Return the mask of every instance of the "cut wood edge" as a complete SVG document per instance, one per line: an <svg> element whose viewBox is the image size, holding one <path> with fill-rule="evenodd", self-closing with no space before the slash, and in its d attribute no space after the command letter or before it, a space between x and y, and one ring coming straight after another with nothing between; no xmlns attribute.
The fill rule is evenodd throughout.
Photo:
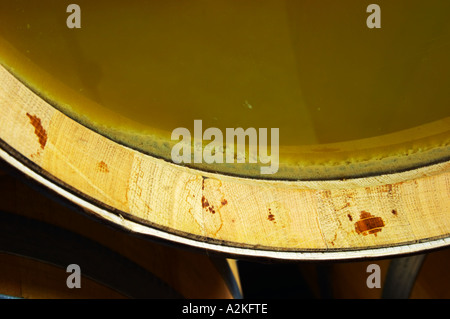
<svg viewBox="0 0 450 319"><path fill-rule="evenodd" d="M450 164L448 160L415 169L389 174L344 180L303 181L261 180L205 172L181 166L143 154L113 141L83 126L57 110L34 93L5 70L0 67L0 122L3 126L0 132L0 157L17 169L37 182L104 220L140 234L194 247L240 256L253 256L278 259L319 260L363 258L416 252L447 246L450 233L450 219L448 213L450 205Z"/></svg>
<svg viewBox="0 0 450 319"><path fill-rule="evenodd" d="M347 260L381 258L388 258L394 256L414 254L446 247L450 245L450 237L437 239L423 242L388 247L372 248L355 250L327 251L281 251L243 248L227 246L195 240L173 234L143 225L127 219L122 216L114 214L83 199L77 196L38 174L4 151L0 148L0 157L13 167L42 185L53 191L57 194L86 209L98 216L114 224L136 233L161 239L174 243L193 247L205 250L210 250L225 254L229 256L238 257L250 257L265 258L279 260L324 261L335 260Z"/></svg>

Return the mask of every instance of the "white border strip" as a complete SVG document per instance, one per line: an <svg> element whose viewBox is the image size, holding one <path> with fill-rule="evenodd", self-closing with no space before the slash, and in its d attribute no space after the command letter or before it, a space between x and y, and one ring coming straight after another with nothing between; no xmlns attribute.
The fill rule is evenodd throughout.
<svg viewBox="0 0 450 319"><path fill-rule="evenodd" d="M59 186L41 176L9 154L0 148L0 157L8 163L26 175L77 205L81 206L91 211L102 218L110 221L134 232L159 238L176 243L238 256L256 257L285 260L322 261L326 261L385 257L422 252L428 250L440 248L450 245L450 238L446 238L420 243L381 248L375 248L358 250L338 251L309 252L264 250L226 246L199 241L172 234L131 221L94 205L83 199L65 190Z"/></svg>

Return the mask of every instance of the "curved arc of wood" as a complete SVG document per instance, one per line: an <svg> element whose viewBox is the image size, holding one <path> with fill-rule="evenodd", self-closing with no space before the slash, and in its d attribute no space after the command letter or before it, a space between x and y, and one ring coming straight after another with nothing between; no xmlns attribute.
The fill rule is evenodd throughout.
<svg viewBox="0 0 450 319"><path fill-rule="evenodd" d="M383 258L391 256L407 255L429 250L438 249L450 245L450 238L445 238L435 239L428 242L422 242L390 247L375 248L371 248L359 250L335 251L324 252L316 251L275 251L260 249L256 252L252 249L219 245L214 243L200 242L189 238L183 237L143 225L123 218L89 202L79 197L74 195L58 185L51 182L27 167L0 149L0 157L14 167L48 188L67 199L81 206L99 216L116 224L140 234L152 236L180 244L187 245L207 250L213 250L236 256L251 256L274 259L319 261L324 260L343 260L365 258Z"/></svg>
<svg viewBox="0 0 450 319"><path fill-rule="evenodd" d="M86 128L55 109L32 92L2 68L0 72L0 126L0 138L22 156L77 192L72 192L43 176L3 150L0 155L6 161L42 184L109 221L134 231L176 242L237 255L250 255L286 259L341 259L406 253L447 246L450 232L450 218L447 212L450 205L449 187L450 183L450 161L399 173L372 177L330 181L281 181L248 179L204 172L180 166L143 154L114 142ZM104 207L112 207L123 214L112 212ZM85 198L91 198L102 205L93 204Z"/></svg>

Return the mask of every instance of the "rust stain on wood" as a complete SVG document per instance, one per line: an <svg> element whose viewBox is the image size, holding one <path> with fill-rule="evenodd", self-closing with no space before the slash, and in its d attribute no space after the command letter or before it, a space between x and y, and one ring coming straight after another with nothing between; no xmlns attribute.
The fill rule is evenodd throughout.
<svg viewBox="0 0 450 319"><path fill-rule="evenodd" d="M202 201L201 199L202 204L202 208L208 211L213 214L217 213L216 212L215 207L214 209L214 205L211 205L205 197L206 196L202 196Z"/></svg>
<svg viewBox="0 0 450 319"><path fill-rule="evenodd" d="M338 236L336 232L332 241L331 240L331 245L334 246L335 246L335 242L337 238L337 237Z"/></svg>
<svg viewBox="0 0 450 319"><path fill-rule="evenodd" d="M269 203L267 220L272 222L273 224L277 224L277 220L278 221L278 226L284 228L283 226L285 226L286 218L289 214L289 210L284 207L283 203L282 203L278 201L274 201L270 203ZM276 218L277 215L277 219Z"/></svg>
<svg viewBox="0 0 450 319"><path fill-rule="evenodd" d="M270 221L274 222L275 223L276 223L275 218L275 216L272 212L270 207L268 210L269 214L267 219Z"/></svg>
<svg viewBox="0 0 450 319"><path fill-rule="evenodd" d="M103 161L101 161L97 163L97 167L98 171L102 172L103 173L109 173L109 169L107 164Z"/></svg>
<svg viewBox="0 0 450 319"><path fill-rule="evenodd" d="M33 115L27 113L28 118L30 119L30 123L32 124L35 129L34 133L38 138L39 143L42 149L44 149L47 142L47 135L46 131L43 127L41 121L42 120L35 115Z"/></svg>
<svg viewBox="0 0 450 319"><path fill-rule="evenodd" d="M221 208L228 204L228 203L227 199L224 198L222 193L222 198L220 201L220 205L219 203L215 203L217 204L217 208L212 204L210 204L207 198L203 195L201 201L203 210L204 209L205 209L211 213L214 214L216 213L216 208L219 213ZM205 180L208 179L202 176L202 191L206 190L205 189Z"/></svg>
<svg viewBox="0 0 450 319"><path fill-rule="evenodd" d="M385 225L385 224L382 218L374 216L370 213L365 211L361 211L360 216L360 220L355 223L355 229L358 234L361 234L365 236L370 234L374 234L376 237L378 232L380 232Z"/></svg>
<svg viewBox="0 0 450 319"><path fill-rule="evenodd" d="M202 208L207 210L208 211L213 214L217 213L216 212L214 205L211 205L205 197L206 196L202 196L202 201L201 199L202 207ZM219 208L219 209L228 204L226 199L222 199L221 204L221 205Z"/></svg>
<svg viewBox="0 0 450 319"><path fill-rule="evenodd" d="M338 211L342 210L351 206L351 205L348 201L345 205L337 210Z"/></svg>
<svg viewBox="0 0 450 319"><path fill-rule="evenodd" d="M201 191L202 192L201 203L203 211L209 212L212 219L207 223L209 224L208 228L212 228L214 226L219 226L214 229L208 230L212 236L216 236L218 232L222 229L224 223L221 210L224 206L228 204L228 200L224 196L222 189L221 191L222 182L218 180L209 177L201 176L202 180Z"/></svg>
<svg viewBox="0 0 450 319"><path fill-rule="evenodd" d="M330 190L326 190L322 192L325 198L330 198L331 196L331 191Z"/></svg>

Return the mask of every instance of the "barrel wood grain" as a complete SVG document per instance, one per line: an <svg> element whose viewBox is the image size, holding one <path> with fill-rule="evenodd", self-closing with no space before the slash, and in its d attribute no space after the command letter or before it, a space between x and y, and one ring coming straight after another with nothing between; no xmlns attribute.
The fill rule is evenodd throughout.
<svg viewBox="0 0 450 319"><path fill-rule="evenodd" d="M237 255L251 255L287 259L341 259L398 254L445 246L450 243L450 161L440 163L408 171L373 177L325 181L281 181L248 179L204 172L179 166L138 152L119 144L88 129L58 111L31 91L4 69L0 67L0 136L3 146L0 156L21 171L100 217L133 231L162 238L176 242Z"/></svg>

